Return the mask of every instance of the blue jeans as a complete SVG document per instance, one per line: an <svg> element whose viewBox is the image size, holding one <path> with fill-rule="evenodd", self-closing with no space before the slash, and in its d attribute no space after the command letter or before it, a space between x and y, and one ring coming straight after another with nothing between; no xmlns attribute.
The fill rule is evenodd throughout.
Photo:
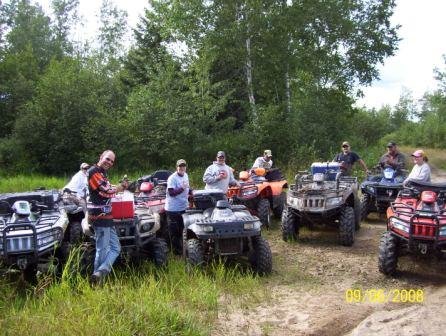
<svg viewBox="0 0 446 336"><path fill-rule="evenodd" d="M94 227L95 232L96 248L96 252L94 264L94 272L100 271L104 272L109 273L113 264L120 253L121 249L120 243L117 235L115 227Z"/></svg>

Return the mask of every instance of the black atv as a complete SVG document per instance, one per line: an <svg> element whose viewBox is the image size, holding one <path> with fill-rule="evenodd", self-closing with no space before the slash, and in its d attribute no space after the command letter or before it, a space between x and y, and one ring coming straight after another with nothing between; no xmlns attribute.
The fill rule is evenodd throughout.
<svg viewBox="0 0 446 336"><path fill-rule="evenodd" d="M340 163L328 162L326 163L313 163L310 173L306 172L302 172L296 175L295 180L295 184L291 186L287 194L287 203L282 216L282 233L284 241L297 240L299 233L299 228L306 225L311 227L316 224L324 224L337 226L339 230L339 243L345 246L351 246L354 242L354 238L355 230L358 230L360 226L360 201L358 195L358 183L356 177L344 176L340 168Z"/></svg>
<svg viewBox="0 0 446 336"><path fill-rule="evenodd" d="M255 272L262 274L269 274L272 270L272 254L268 243L261 235L261 223L258 217L252 216L244 205L231 205L222 191L218 190L196 190L193 195L194 209L188 210L183 215L184 226L183 237L183 253L187 262L193 265L201 266L216 257L238 258L243 257L247 258Z"/></svg>
<svg viewBox="0 0 446 336"><path fill-rule="evenodd" d="M59 206L59 192L55 190L37 190L39 191L0 194L0 258L3 264L10 267L22 270L26 280L34 282L38 268L44 270L48 269L48 265L55 261L54 257L59 257L59 263L64 262L69 252L70 243L66 233L68 225L68 220L65 210Z"/></svg>

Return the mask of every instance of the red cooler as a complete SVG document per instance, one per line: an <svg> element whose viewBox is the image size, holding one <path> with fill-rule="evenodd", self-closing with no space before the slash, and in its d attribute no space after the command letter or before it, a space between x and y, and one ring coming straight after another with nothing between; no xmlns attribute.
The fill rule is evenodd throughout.
<svg viewBox="0 0 446 336"><path fill-rule="evenodd" d="M132 192L125 191L125 192L117 194L116 197L112 198L111 202L112 208L112 213L113 219L117 219L132 218L134 217L134 196Z"/></svg>

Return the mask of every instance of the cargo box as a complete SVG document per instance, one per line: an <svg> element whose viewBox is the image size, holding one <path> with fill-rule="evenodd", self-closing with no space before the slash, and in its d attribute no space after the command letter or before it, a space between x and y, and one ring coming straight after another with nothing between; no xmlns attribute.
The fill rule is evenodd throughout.
<svg viewBox="0 0 446 336"><path fill-rule="evenodd" d="M321 173L326 174L327 178L327 180L331 181L335 181L337 173L341 171L340 168L340 163L336 162L313 162L311 166L311 174L313 175L317 173Z"/></svg>

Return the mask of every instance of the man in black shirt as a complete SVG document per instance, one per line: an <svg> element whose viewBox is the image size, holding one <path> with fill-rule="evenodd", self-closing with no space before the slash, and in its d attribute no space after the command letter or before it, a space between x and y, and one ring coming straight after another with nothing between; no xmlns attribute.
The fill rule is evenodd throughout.
<svg viewBox="0 0 446 336"><path fill-rule="evenodd" d="M341 169L343 169L345 174L350 176L351 172L353 166L355 162L359 162L359 163L362 167L363 168L365 173L368 174L369 172L366 165L362 159L360 158L358 154L352 151L350 146L348 142L344 141L342 144L342 152L337 154L332 161L341 163Z"/></svg>

